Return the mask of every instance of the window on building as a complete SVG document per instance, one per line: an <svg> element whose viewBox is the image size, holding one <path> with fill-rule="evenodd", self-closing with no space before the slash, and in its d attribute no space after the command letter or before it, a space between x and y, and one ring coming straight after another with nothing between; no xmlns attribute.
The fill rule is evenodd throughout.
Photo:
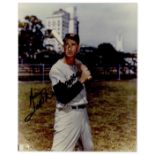
<svg viewBox="0 0 155 155"><path fill-rule="evenodd" d="M56 24L56 22L54 20L52 24L54 27Z"/></svg>
<svg viewBox="0 0 155 155"><path fill-rule="evenodd" d="M48 21L48 27L52 26L51 25L51 21Z"/></svg>
<svg viewBox="0 0 155 155"><path fill-rule="evenodd" d="M60 20L57 21L58 25L59 27L60 25Z"/></svg>

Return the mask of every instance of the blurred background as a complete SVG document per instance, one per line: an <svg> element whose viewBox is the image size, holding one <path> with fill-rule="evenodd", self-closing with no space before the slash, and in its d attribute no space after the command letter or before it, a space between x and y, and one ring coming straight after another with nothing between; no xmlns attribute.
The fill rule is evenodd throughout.
<svg viewBox="0 0 155 155"><path fill-rule="evenodd" d="M114 79L136 78L137 70L137 5L134 3L121 3L113 4L115 3L95 4L59 4L19 3L18 39L19 45L18 51L19 53L19 80L48 80L48 72L52 65L62 56L63 50L61 45L57 42L55 38L49 35L50 29L54 29L59 34L62 39L66 33L76 33L80 35L81 47L77 57L90 68L95 78Z"/></svg>

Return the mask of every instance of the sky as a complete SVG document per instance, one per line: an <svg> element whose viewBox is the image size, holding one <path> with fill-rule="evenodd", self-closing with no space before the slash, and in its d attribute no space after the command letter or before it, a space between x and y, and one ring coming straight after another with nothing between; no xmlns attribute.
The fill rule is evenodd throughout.
<svg viewBox="0 0 155 155"><path fill-rule="evenodd" d="M76 6L77 8L77 15L80 23L79 26L79 32L81 43L86 45L93 46L97 47L99 44L104 42L111 43L114 47L116 44L116 37L121 34L123 38L123 50L126 52L132 52L137 50L137 4L135 3L19 3L18 6L18 19L23 20L26 15L35 15L44 22L46 18L51 16L53 12L61 8L65 8L71 6Z"/></svg>

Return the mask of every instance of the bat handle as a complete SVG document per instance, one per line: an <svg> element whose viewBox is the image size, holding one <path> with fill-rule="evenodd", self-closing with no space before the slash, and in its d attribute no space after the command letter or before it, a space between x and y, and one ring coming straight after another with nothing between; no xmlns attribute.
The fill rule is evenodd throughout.
<svg viewBox="0 0 155 155"><path fill-rule="evenodd" d="M91 75L86 79L91 80L92 78L92 76Z"/></svg>

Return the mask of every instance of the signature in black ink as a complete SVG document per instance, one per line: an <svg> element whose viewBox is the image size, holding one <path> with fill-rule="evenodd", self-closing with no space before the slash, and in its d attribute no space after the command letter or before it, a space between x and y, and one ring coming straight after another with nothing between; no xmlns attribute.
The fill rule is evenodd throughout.
<svg viewBox="0 0 155 155"><path fill-rule="evenodd" d="M49 88L44 88L39 91L34 93L32 88L31 87L30 94L30 98L29 96L30 102L30 106L31 112L25 117L24 121L26 122L30 121L32 117L36 111L37 109L41 108L42 105L47 102L47 99L51 99L53 95L53 93L51 87L47 87Z"/></svg>

